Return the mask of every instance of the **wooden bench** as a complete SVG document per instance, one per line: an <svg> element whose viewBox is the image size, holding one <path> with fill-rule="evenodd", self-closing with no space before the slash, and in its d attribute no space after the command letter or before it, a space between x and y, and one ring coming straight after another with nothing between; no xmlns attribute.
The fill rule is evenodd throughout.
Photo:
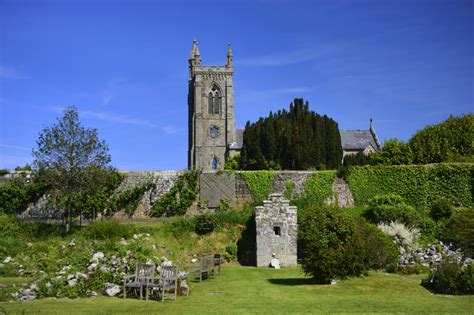
<svg viewBox="0 0 474 315"><path fill-rule="evenodd" d="M200 258L200 265L199 269L197 269L193 270L189 273L196 276L195 280L197 280L197 277L199 277L199 281L201 282L204 274L208 276L213 275L214 275L214 270L215 266L214 261L214 255L207 255Z"/></svg>

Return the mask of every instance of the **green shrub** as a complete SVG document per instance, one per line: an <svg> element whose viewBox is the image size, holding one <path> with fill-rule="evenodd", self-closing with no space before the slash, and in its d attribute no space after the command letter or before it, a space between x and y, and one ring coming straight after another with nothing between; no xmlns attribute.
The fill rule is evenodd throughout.
<svg viewBox="0 0 474 315"><path fill-rule="evenodd" d="M3 176L9 174L10 171L7 169L0 169L0 176Z"/></svg>
<svg viewBox="0 0 474 315"><path fill-rule="evenodd" d="M217 226L222 227L226 227L234 225L245 225L250 216L248 212L244 211L229 210L227 211L220 211L215 213L214 216L215 217Z"/></svg>
<svg viewBox="0 0 474 315"><path fill-rule="evenodd" d="M230 208L230 204L229 200L225 199L221 199L218 207L219 211L228 211Z"/></svg>
<svg viewBox="0 0 474 315"><path fill-rule="evenodd" d="M86 239L95 240L112 240L122 238L130 238L134 232L132 226L119 223L115 221L103 220L105 221L96 221L86 226L82 229L81 233Z"/></svg>
<svg viewBox="0 0 474 315"><path fill-rule="evenodd" d="M350 239L353 229L353 223L351 219L337 208L314 206L308 209L308 214L302 219L298 231L298 242L303 256L302 265L304 272L312 277L317 283L328 283L335 278L343 278L347 276L346 269L341 269L341 263L343 259L344 250L344 246Z"/></svg>
<svg viewBox="0 0 474 315"><path fill-rule="evenodd" d="M387 205L392 205L392 206L404 203L404 199L400 196L395 194L387 194L385 195L378 195L369 200L368 205L374 207L374 206Z"/></svg>
<svg viewBox="0 0 474 315"><path fill-rule="evenodd" d="M185 233L194 232L196 228L196 223L194 219L195 218L183 217L178 217L173 221L169 224L165 223L165 227L170 227L171 229L172 234L177 238L178 238Z"/></svg>
<svg viewBox="0 0 474 315"><path fill-rule="evenodd" d="M305 273L312 276L317 283L328 283L333 279L338 278L342 279L353 275L358 276L365 273L370 269L394 269L399 255L398 247L386 236L374 226L367 224L364 220L346 215L340 208L320 207L311 207L299 226L298 241L301 248L303 257L302 264Z"/></svg>
<svg viewBox="0 0 474 315"><path fill-rule="evenodd" d="M237 245L235 244L231 244L226 246L224 255L227 261L231 261L236 259L237 255Z"/></svg>
<svg viewBox="0 0 474 315"><path fill-rule="evenodd" d="M430 272L428 278L422 280L422 285L426 288L435 293L444 294L451 294L455 295L466 294L474 294L474 266L472 262L468 267L463 269L460 263L453 260L449 257L443 259L436 269Z"/></svg>
<svg viewBox="0 0 474 315"><path fill-rule="evenodd" d="M437 222L440 221L449 219L453 213L454 209L453 206L446 200L442 199L433 203L430 210L430 215L433 220Z"/></svg>
<svg viewBox="0 0 474 315"><path fill-rule="evenodd" d="M367 223L360 218L354 218L355 226L349 242L344 246L344 267L348 275L358 275L369 269L384 269L389 270L391 266L396 265L400 253L398 247L393 243L391 239L376 227Z"/></svg>
<svg viewBox="0 0 474 315"><path fill-rule="evenodd" d="M464 209L453 215L446 225L443 238L455 242L457 246L461 248L466 255L473 257L474 255L474 208Z"/></svg>
<svg viewBox="0 0 474 315"><path fill-rule="evenodd" d="M197 215L195 218L196 223L195 224L195 232L200 235L203 235L211 233L217 225L217 221L215 215L211 213L205 212L204 213Z"/></svg>
<svg viewBox="0 0 474 315"><path fill-rule="evenodd" d="M416 210L411 206L402 203L397 205L386 205L370 206L364 213L364 217L370 222L375 224L382 223L399 222L411 227L416 226L420 220L420 216Z"/></svg>
<svg viewBox="0 0 474 315"><path fill-rule="evenodd" d="M345 172L345 178L348 183L355 201L357 205L366 205L374 196L379 195L396 194L402 196L407 203L420 209L426 210L430 209L431 205L439 199L444 199L448 201L453 205L459 207L474 207L474 201L472 191L474 190L472 178L474 177L474 164L453 163L451 164L417 165L410 165L388 166L383 165L375 166L355 166L347 168Z"/></svg>

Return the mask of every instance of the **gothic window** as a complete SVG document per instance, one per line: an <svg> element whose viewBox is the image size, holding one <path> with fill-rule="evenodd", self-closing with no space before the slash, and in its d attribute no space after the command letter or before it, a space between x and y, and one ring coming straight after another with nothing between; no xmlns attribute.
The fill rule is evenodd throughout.
<svg viewBox="0 0 474 315"><path fill-rule="evenodd" d="M211 138L215 138L218 137L219 133L219 128L216 126L212 126L210 129L210 136Z"/></svg>
<svg viewBox="0 0 474 315"><path fill-rule="evenodd" d="M214 84L208 96L208 108L209 114L220 114L221 112L222 95L221 94L218 87Z"/></svg>
<svg viewBox="0 0 474 315"><path fill-rule="evenodd" d="M213 157L212 162L212 166L211 164L212 170L217 170L218 162L217 163L217 158L215 157Z"/></svg>
<svg viewBox="0 0 474 315"><path fill-rule="evenodd" d="M214 106L213 103L214 97L212 93L213 92L210 92L208 98L208 108L209 114L213 114L214 108L213 110Z"/></svg>

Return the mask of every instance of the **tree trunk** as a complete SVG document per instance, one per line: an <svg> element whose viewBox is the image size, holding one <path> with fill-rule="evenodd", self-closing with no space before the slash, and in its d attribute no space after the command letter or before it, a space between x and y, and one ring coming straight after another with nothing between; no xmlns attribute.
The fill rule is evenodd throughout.
<svg viewBox="0 0 474 315"><path fill-rule="evenodd" d="M65 234L68 234L70 230L71 218L71 204L70 197L68 197L66 211L66 215L65 230Z"/></svg>

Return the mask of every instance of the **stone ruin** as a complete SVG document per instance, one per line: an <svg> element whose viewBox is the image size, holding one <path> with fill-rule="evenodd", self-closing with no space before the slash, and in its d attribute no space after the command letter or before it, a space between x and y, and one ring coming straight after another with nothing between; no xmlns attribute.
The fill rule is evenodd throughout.
<svg viewBox="0 0 474 315"><path fill-rule="evenodd" d="M297 265L297 207L289 205L289 201L280 194L270 194L269 199L264 201L262 206L254 208L256 227L256 263L258 267L263 266L269 266L273 258L273 254L279 261L281 266L286 267L293 267Z"/></svg>

